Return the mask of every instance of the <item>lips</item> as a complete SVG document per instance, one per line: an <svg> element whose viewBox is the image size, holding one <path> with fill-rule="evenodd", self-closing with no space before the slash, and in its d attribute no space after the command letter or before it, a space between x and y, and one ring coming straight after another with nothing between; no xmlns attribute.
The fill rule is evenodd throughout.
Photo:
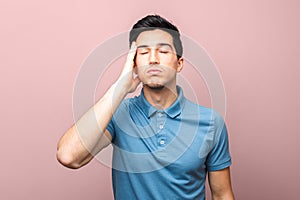
<svg viewBox="0 0 300 200"><path fill-rule="evenodd" d="M151 68L147 70L146 73L149 74L155 75L160 73L163 71L161 69L157 68Z"/></svg>

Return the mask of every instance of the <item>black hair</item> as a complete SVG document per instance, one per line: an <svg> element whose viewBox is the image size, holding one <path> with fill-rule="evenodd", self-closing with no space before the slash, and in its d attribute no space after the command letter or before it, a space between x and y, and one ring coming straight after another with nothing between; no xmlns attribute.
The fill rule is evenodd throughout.
<svg viewBox="0 0 300 200"><path fill-rule="evenodd" d="M167 20L158 15L149 15L141 19L135 24L133 26L130 32L129 41L130 46L134 40L135 42L140 33L151 30L159 29L167 32L172 36L174 45L178 59L182 57L183 52L182 43L180 38L180 34L178 28Z"/></svg>

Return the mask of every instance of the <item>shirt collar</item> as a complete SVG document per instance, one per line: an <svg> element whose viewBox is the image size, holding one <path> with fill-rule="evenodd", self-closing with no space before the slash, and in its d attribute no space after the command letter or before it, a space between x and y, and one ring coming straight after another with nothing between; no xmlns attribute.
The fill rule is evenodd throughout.
<svg viewBox="0 0 300 200"><path fill-rule="evenodd" d="M182 89L180 86L178 86L176 87L178 94L178 96L176 100L171 106L164 110L163 110L166 114L172 118L174 118L180 114L182 110L184 101L185 99ZM144 91L142 89L141 94L139 97L139 102L142 111L148 118L156 112L158 111L158 109L151 105L146 99L144 95Z"/></svg>

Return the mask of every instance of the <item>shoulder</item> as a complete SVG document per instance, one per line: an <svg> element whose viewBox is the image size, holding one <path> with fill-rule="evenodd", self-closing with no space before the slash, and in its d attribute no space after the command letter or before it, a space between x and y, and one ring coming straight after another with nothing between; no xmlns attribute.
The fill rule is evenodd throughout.
<svg viewBox="0 0 300 200"><path fill-rule="evenodd" d="M214 119L221 116L212 108L203 106L203 105L195 103L188 99L185 99L184 108L187 111L194 113L198 111L201 115L209 117L213 119Z"/></svg>
<svg viewBox="0 0 300 200"><path fill-rule="evenodd" d="M138 105L138 97L136 96L131 98L126 98L123 100L122 101L118 107L114 114L114 116L123 115L127 113L128 115L129 110Z"/></svg>
<svg viewBox="0 0 300 200"><path fill-rule="evenodd" d="M202 123L207 123L214 126L215 127L223 127L224 125L224 120L221 114L213 108L207 107L204 106L191 101L189 99L185 99L184 107L183 110L185 115L188 116L193 116L201 121L199 122Z"/></svg>

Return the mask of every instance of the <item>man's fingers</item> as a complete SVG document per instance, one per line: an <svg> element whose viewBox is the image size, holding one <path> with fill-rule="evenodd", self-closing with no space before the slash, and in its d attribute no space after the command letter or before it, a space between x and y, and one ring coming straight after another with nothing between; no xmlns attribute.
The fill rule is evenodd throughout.
<svg viewBox="0 0 300 200"><path fill-rule="evenodd" d="M134 59L136 52L136 47L135 42L132 42L131 47L128 53L125 65L124 66L122 71L122 75L120 76L123 76L127 74L127 73L131 73L133 71L134 63Z"/></svg>
<svg viewBox="0 0 300 200"><path fill-rule="evenodd" d="M127 64L131 67L133 67L134 62L134 58L136 54L136 43L134 42L132 42L130 50L128 54L126 64Z"/></svg>
<svg viewBox="0 0 300 200"><path fill-rule="evenodd" d="M132 59L136 53L136 42L132 42L130 49L129 55L132 56L133 53L133 55Z"/></svg>

